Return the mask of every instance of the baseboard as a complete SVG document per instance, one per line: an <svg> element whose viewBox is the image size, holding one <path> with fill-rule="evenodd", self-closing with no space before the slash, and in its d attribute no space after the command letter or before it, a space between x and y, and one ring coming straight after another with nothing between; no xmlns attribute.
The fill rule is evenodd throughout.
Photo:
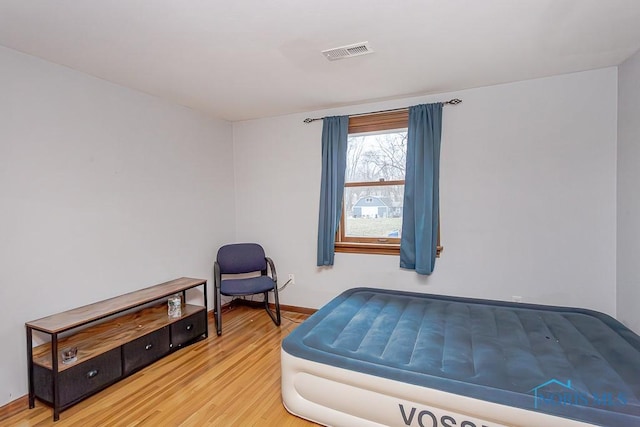
<svg viewBox="0 0 640 427"><path fill-rule="evenodd" d="M294 306L286 305L280 305L281 310L283 311L296 312L294 313L306 314L311 315L318 311L318 309ZM272 304L269 305L273 306Z"/></svg>
<svg viewBox="0 0 640 427"><path fill-rule="evenodd" d="M28 399L28 395L24 395L24 396L12 401L5 405L0 408L0 421L1 421L14 415L23 410L28 408L29 401Z"/></svg>
<svg viewBox="0 0 640 427"><path fill-rule="evenodd" d="M222 305L220 310L223 311L228 308L231 308L235 305L242 305L257 308L264 308L264 303L260 301L255 301L239 298L235 298L229 302ZM317 309L295 306L288 305L284 305L280 304L281 311L285 311L297 313L310 315L316 312ZM275 310L275 306L273 303L269 303L270 309ZM213 316L213 309L209 313L210 316Z"/></svg>

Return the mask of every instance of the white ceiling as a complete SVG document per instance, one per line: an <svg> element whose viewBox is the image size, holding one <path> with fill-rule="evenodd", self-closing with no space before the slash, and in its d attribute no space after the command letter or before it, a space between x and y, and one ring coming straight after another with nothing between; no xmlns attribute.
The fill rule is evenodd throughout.
<svg viewBox="0 0 640 427"><path fill-rule="evenodd" d="M0 0L0 44L203 112L209 115L232 121L328 108L349 104L450 91L597 68L620 64L640 48L640 0L245 0L229 1L207 0ZM330 62L320 51L365 40L376 53Z"/></svg>

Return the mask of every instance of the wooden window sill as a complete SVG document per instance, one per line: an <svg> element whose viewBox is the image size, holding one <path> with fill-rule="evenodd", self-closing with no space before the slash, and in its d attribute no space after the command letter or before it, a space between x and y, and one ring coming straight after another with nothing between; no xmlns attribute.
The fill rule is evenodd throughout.
<svg viewBox="0 0 640 427"><path fill-rule="evenodd" d="M348 253L376 254L383 255L400 255L400 244L383 244L367 243L345 242L335 242L335 252Z"/></svg>
<svg viewBox="0 0 640 427"><path fill-rule="evenodd" d="M367 243L345 242L335 242L335 253L355 253L366 254L389 255L400 255L400 244L377 244ZM443 250L443 246L438 246L437 249L436 257L439 258Z"/></svg>

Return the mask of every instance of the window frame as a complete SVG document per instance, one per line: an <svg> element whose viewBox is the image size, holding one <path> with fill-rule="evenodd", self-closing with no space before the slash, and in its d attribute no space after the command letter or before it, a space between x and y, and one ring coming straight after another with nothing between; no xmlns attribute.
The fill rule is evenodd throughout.
<svg viewBox="0 0 640 427"><path fill-rule="evenodd" d="M368 237L349 237L345 235L345 202L343 196L340 221L336 235L334 248L335 252L369 254L394 255L400 255L400 238ZM349 136L362 133L377 132L398 129L407 129L409 113L408 109L397 110L353 116L349 116L348 132ZM368 186L405 185L405 180L388 181L345 182L344 189L351 187ZM436 257L440 257L443 248L440 242L440 223L439 221L436 252Z"/></svg>

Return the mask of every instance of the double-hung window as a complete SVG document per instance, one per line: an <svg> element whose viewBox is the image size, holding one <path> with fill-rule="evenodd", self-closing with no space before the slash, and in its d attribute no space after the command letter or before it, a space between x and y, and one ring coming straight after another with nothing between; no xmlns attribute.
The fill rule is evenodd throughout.
<svg viewBox="0 0 640 427"><path fill-rule="evenodd" d="M341 219L336 237L335 252L342 252L399 255L402 223L407 144L408 110L393 111L350 117L349 124L347 150L347 159ZM438 224L437 248L435 256L439 257L441 251L439 226Z"/></svg>
<svg viewBox="0 0 640 427"><path fill-rule="evenodd" d="M402 220L407 144L408 110L389 112L350 117L347 151L347 161L341 220L336 238L335 251L340 252L374 253L383 254L399 254Z"/></svg>

